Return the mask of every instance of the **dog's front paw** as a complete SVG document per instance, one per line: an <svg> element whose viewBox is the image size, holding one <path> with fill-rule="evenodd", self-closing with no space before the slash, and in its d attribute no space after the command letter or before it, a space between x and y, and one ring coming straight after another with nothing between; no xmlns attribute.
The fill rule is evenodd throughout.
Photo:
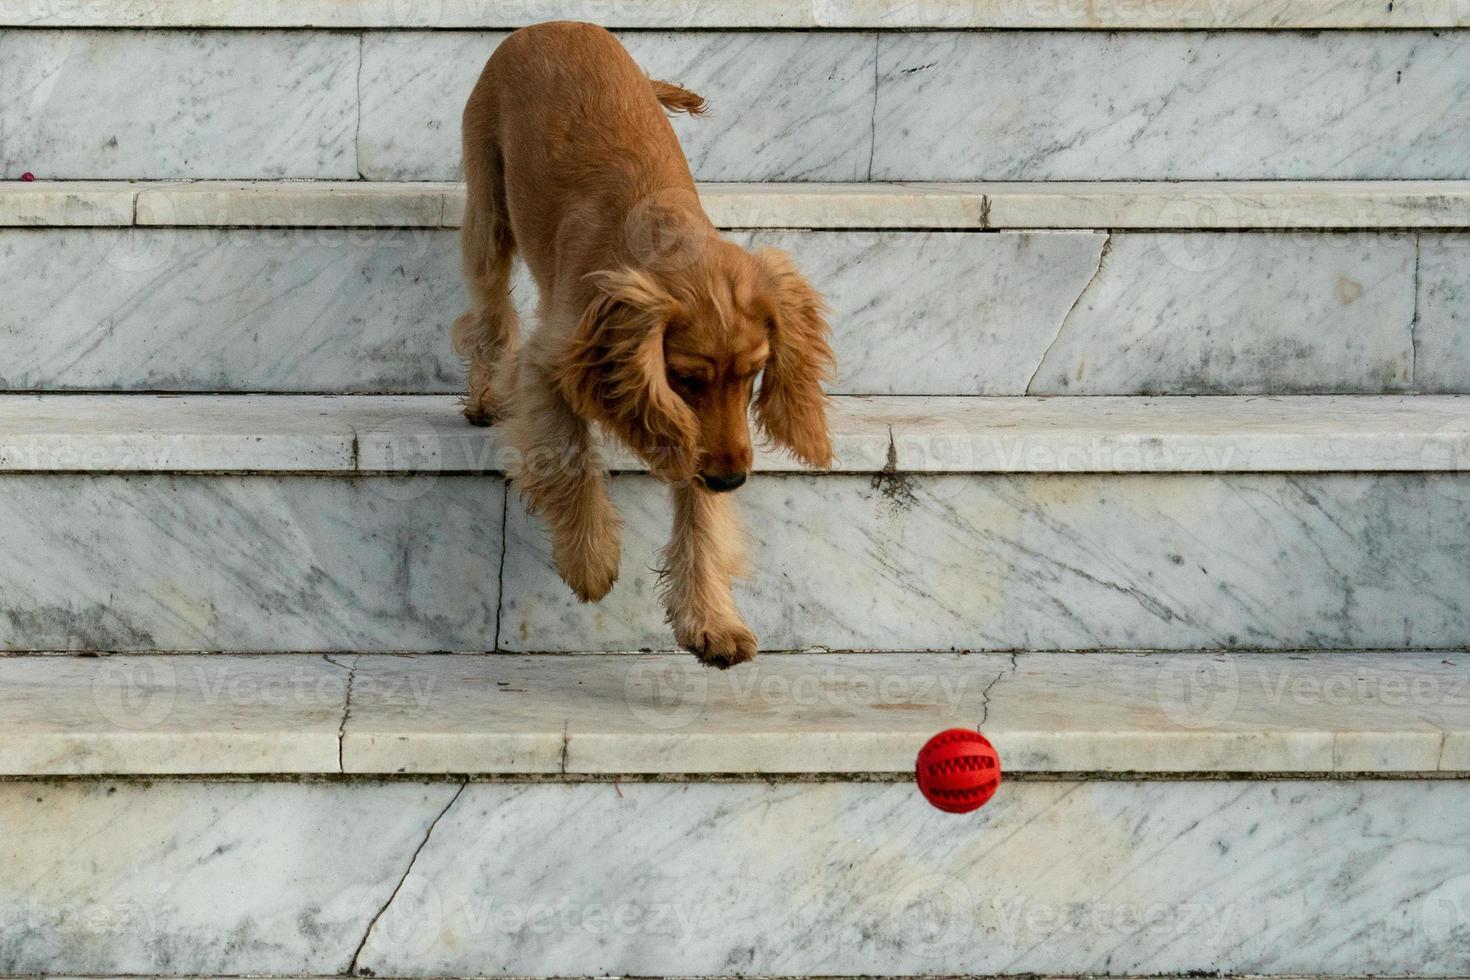
<svg viewBox="0 0 1470 980"><path fill-rule="evenodd" d="M755 659L757 649L755 635L744 623L737 621L728 624L708 623L691 625L676 629L675 636L679 645L693 653L703 664L723 669Z"/></svg>
<svg viewBox="0 0 1470 980"><path fill-rule="evenodd" d="M612 549L568 549L565 553L559 548L555 549L554 558L559 575L582 603L600 601L611 591L619 575L619 554L615 545Z"/></svg>

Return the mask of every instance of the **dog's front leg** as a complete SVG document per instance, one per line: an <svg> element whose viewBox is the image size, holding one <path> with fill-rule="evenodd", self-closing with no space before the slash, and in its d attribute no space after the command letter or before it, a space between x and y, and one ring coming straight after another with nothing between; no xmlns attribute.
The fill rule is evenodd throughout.
<svg viewBox="0 0 1470 980"><path fill-rule="evenodd" d="M694 653L704 663L724 668L753 659L756 653L756 638L736 609L731 580L744 572L741 532L733 495L713 493L695 479L673 487L674 519L673 536L663 555L665 579L663 585L668 614L678 644Z"/></svg>
<svg viewBox="0 0 1470 980"><path fill-rule="evenodd" d="M612 589L619 572L621 521L608 496L604 465L592 440L589 424L578 416L534 363L527 363L517 373L515 406L507 425L511 442L518 452L510 468L510 477L526 500L530 511L545 518L553 534L553 557L560 576L582 602L598 601Z"/></svg>

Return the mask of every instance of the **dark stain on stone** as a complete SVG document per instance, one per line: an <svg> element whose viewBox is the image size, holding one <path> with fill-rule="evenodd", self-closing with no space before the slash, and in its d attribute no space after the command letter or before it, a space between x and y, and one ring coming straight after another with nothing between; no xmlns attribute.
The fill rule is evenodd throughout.
<svg viewBox="0 0 1470 980"><path fill-rule="evenodd" d="M913 489L912 481L898 472L897 450L890 431L890 439L884 469L872 477L871 487L880 494L891 509L895 511L905 511L913 509L917 504L917 497Z"/></svg>

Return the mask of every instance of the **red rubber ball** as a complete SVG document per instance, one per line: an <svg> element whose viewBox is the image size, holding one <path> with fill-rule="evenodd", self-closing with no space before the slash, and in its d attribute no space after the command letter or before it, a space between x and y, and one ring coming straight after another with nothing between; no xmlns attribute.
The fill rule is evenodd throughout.
<svg viewBox="0 0 1470 980"><path fill-rule="evenodd" d="M990 800L999 786L1002 774L999 756L992 744L977 731L959 727L935 734L919 751L916 766L916 780L921 793L935 807L950 813L967 813L978 809Z"/></svg>

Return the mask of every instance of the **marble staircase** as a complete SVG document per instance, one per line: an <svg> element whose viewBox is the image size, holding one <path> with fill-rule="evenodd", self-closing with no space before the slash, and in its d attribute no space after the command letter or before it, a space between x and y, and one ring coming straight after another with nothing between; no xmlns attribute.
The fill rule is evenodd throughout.
<svg viewBox="0 0 1470 980"><path fill-rule="evenodd" d="M0 218L0 974L33 977L938 976L1470 976L1470 228L1470 7L1460 0L1177 0L685 2L681 0L0 0L0 178ZM635 461L612 447L613 493L627 521L619 587L600 605L578 606L553 573L545 535L506 485L498 434L464 425L446 327L464 306L458 267L457 111L496 40L519 24L569 16L608 24L648 68L710 97L708 117L675 120L713 220L739 242L788 248L831 301L841 371L832 388L836 467L817 475L764 451L742 498L755 570L738 597L763 646L757 662L720 674L674 650L653 590L668 503ZM988 807L964 818L930 809L911 784L914 754L929 734L954 725L982 728L1001 751L1008 779Z"/></svg>

